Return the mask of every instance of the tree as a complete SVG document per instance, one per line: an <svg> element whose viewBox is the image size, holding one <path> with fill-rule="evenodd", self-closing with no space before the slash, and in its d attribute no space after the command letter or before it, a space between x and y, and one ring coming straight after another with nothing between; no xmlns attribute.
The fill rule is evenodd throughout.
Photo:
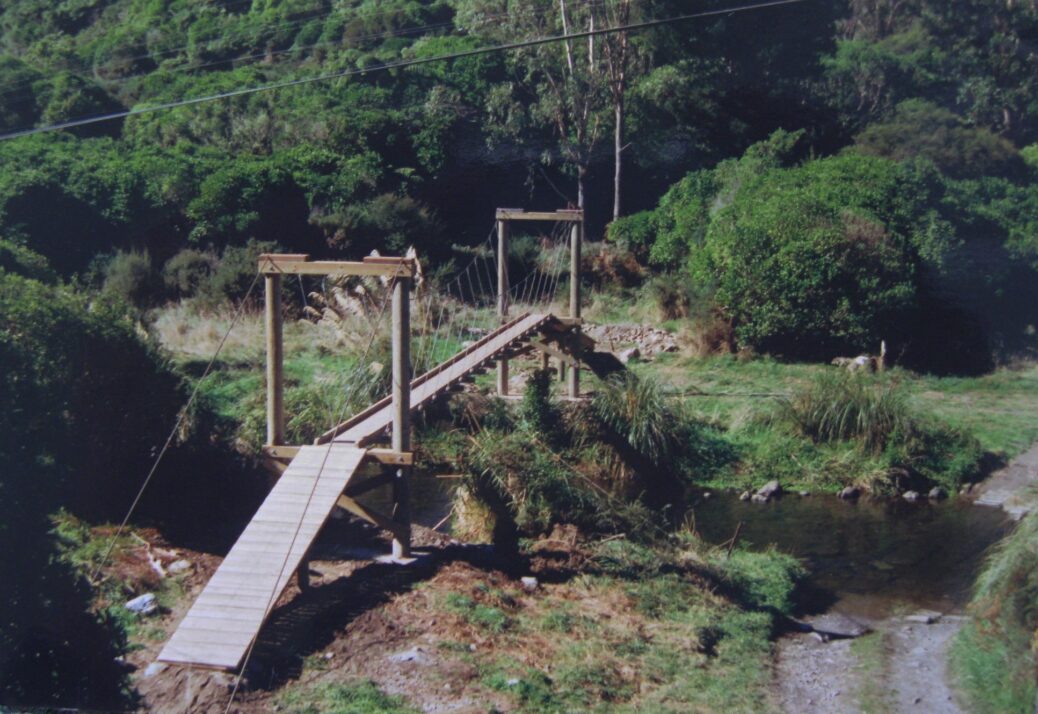
<svg viewBox="0 0 1038 714"><path fill-rule="evenodd" d="M489 120L497 134L551 133L558 142L558 153L576 175L578 208L585 208L588 175L593 156L603 133L604 115L610 103L609 72L603 60L603 52L592 36L584 40L537 45L515 51L509 61L512 81L495 87L488 99ZM515 0L473 0L459 4L458 23L470 33L492 42L515 41L595 29L596 16L588 4L572 5L566 0L519 3ZM543 162L552 163L556 153L546 149L540 157Z"/></svg>

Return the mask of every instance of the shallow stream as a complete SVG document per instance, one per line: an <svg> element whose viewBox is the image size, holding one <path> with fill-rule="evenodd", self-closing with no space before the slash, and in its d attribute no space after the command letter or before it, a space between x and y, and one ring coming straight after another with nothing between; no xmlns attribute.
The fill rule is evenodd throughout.
<svg viewBox="0 0 1038 714"><path fill-rule="evenodd" d="M693 507L696 530L709 542L717 544L730 540L741 522L739 540L757 547L775 546L802 559L823 599L819 606L875 620L907 608L924 608L946 613L959 612L969 598L970 590L985 552L1007 533L1013 523L1001 509L974 505L962 499L933 503L910 503L895 499L844 501L834 496L814 495L809 496L787 495L768 504L745 503L732 494L716 494L708 499L699 498Z"/></svg>

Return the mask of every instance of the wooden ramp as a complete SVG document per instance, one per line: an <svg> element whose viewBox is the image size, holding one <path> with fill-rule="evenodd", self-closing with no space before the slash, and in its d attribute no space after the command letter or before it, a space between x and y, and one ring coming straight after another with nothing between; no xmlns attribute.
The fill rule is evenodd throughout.
<svg viewBox="0 0 1038 714"><path fill-rule="evenodd" d="M255 637L335 505L336 501L363 460L366 451L348 445L332 444L317 446L304 446L290 463L255 515L159 655L158 661L236 671Z"/></svg>
<svg viewBox="0 0 1038 714"><path fill-rule="evenodd" d="M411 382L411 409L415 410L465 378L475 371L484 368L502 353L514 348L548 323L559 323L552 315L537 314L524 314L503 325L464 350ZM393 418L392 397L386 397L333 430L335 442L364 446L390 427Z"/></svg>

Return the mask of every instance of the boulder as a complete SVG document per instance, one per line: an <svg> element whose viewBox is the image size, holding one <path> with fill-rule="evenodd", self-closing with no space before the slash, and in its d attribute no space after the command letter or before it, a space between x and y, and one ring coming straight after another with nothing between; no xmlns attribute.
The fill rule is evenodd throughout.
<svg viewBox="0 0 1038 714"><path fill-rule="evenodd" d="M859 498L861 494L861 489L854 486L848 486L841 490L838 495L839 499L852 500Z"/></svg>
<svg viewBox="0 0 1038 714"><path fill-rule="evenodd" d="M870 630L867 626L849 617L836 613L827 613L811 620L810 624L815 632L819 633L828 638L855 638L867 634Z"/></svg>
<svg viewBox="0 0 1038 714"><path fill-rule="evenodd" d="M125 603L124 607L128 610L136 614L148 616L158 611L158 605L156 597L153 593L146 593L131 600Z"/></svg>
<svg viewBox="0 0 1038 714"><path fill-rule="evenodd" d="M934 487L929 491L928 498L931 500L942 500L947 498L948 494L942 488L938 487Z"/></svg>
<svg viewBox="0 0 1038 714"><path fill-rule="evenodd" d="M739 501L750 501L752 496L751 492L747 490L741 493L739 497Z"/></svg>
<svg viewBox="0 0 1038 714"><path fill-rule="evenodd" d="M773 480L768 482L754 493L755 498L761 498L765 502L766 502L782 494L782 488L777 480Z"/></svg>
<svg viewBox="0 0 1038 714"><path fill-rule="evenodd" d="M903 499L909 502L915 502L919 500L921 496L918 492L909 490L902 494Z"/></svg>
<svg viewBox="0 0 1038 714"><path fill-rule="evenodd" d="M522 588L528 592L534 592L538 587L539 583L537 578L532 576L523 576L521 579Z"/></svg>

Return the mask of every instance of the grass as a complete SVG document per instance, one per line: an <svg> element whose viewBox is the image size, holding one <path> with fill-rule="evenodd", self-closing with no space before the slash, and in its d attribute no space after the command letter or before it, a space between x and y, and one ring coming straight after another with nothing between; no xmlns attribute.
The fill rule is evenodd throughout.
<svg viewBox="0 0 1038 714"><path fill-rule="evenodd" d="M278 698L278 705L281 711L285 711L291 714L412 714L420 711L407 704L403 697L389 696L382 692L375 683L368 681L361 682L324 684L289 689Z"/></svg>
<svg viewBox="0 0 1038 714"><path fill-rule="evenodd" d="M854 672L858 685L856 693L858 704L863 714L885 714L893 709L890 690L886 683L888 660L888 635L883 632L873 632L856 639L850 644L851 651L857 662Z"/></svg>
<svg viewBox="0 0 1038 714"><path fill-rule="evenodd" d="M1038 513L1032 513L1023 520L1014 532L1000 543L989 557L977 582L970 610L973 617L963 628L953 644L951 656L952 667L973 711L983 714L1032 712L1038 695L1038 538Z"/></svg>
<svg viewBox="0 0 1038 714"><path fill-rule="evenodd" d="M900 450L878 455L859 448L860 441L823 438L817 440L775 428L760 416L772 413L820 380L835 379L836 368L826 365L780 362L770 358L745 359L735 356L697 358L679 354L666 354L634 367L635 371L669 384L671 398L682 401L693 416L722 428L740 456L737 464L699 476L697 482L712 488L751 488L775 478L791 489L836 490L850 484L869 486L883 485L892 466L907 466L951 490L960 480L976 477L982 451L1007 461L1025 451L1038 437L1038 365L1027 365L975 378L937 378L896 369L862 380L863 385L887 380L897 383L899 393L885 395L885 404L866 393L860 394L869 409L849 416L852 422L888 407L903 408L922 427L898 443ZM843 429L836 418L829 432L854 435L855 429ZM876 419L863 432L881 432L882 419ZM887 425L897 427L896 414L886 413ZM818 434L819 420L815 418L806 431Z"/></svg>

